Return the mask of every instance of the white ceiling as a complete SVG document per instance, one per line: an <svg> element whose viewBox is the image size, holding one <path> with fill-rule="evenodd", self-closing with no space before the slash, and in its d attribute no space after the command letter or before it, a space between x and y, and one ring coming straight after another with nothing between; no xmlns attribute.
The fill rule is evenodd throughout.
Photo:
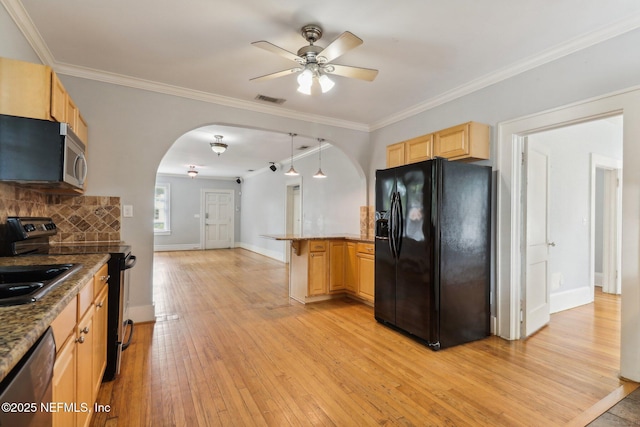
<svg viewBox="0 0 640 427"><path fill-rule="evenodd" d="M380 127L640 26L640 2L636 0L450 0L357 1L341 0L192 0L184 2L162 0L56 1L28 0L1 0L45 64L53 65L56 72L153 90L292 117L304 115L314 121L364 130ZM335 76L335 88L327 94L311 97L296 92L295 75L262 82L249 82L251 78L293 67L293 62L250 45L263 39L292 52L307 44L298 30L308 23L320 24L325 33L317 45L325 46L344 31L351 31L365 42L332 62L339 64L379 69L378 77L372 83ZM226 170L219 169L215 175L236 176L289 156L289 136L277 134L284 143L267 147L265 142L273 139L263 132L230 129L210 131L222 134L230 145L235 140L257 145L245 151L257 160ZM193 138L181 138L164 160L182 171L192 153ZM280 106L254 100L258 94L287 100ZM232 148L219 159L228 164L241 159L232 157Z"/></svg>

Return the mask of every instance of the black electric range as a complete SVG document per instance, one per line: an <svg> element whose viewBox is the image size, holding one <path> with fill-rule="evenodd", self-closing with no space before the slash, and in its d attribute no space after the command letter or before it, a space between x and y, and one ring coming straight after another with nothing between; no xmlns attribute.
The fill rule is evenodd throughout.
<svg viewBox="0 0 640 427"><path fill-rule="evenodd" d="M136 257L131 254L131 246L121 242L98 242L64 243L53 244L49 242L49 237L57 234L57 227L51 218L43 217L8 217L5 225L0 225L5 230L0 230L0 254L11 256L47 254L48 255L111 254L108 263L108 284L107 363L103 381L113 380L120 371L121 354L130 344L133 334L133 321L128 317L129 299L129 276L128 271L136 264Z"/></svg>

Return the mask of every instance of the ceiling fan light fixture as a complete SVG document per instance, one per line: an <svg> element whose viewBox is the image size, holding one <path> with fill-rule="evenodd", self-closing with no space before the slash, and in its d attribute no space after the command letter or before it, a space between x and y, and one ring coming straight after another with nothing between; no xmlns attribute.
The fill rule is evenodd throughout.
<svg viewBox="0 0 640 427"><path fill-rule="evenodd" d="M219 135L213 135L217 142L212 142L211 141L210 146L213 152L217 154L218 156L223 153L225 152L228 147L228 145L224 143L221 142L223 136Z"/></svg>
<svg viewBox="0 0 640 427"><path fill-rule="evenodd" d="M335 84L326 74L322 74L318 79L318 81L321 87L322 93L326 93L327 92L333 88Z"/></svg>

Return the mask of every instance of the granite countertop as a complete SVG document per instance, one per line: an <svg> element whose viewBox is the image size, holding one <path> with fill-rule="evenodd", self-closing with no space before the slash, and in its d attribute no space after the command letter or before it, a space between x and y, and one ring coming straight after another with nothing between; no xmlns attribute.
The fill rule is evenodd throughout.
<svg viewBox="0 0 640 427"><path fill-rule="evenodd" d="M110 254L92 254L90 255L42 255L11 257L0 257L0 266L60 264L64 263L83 264L82 268L64 281L35 303L11 306L0 306L0 381L11 371L57 316L79 292L85 284L92 279L94 275L110 258Z"/></svg>
<svg viewBox="0 0 640 427"><path fill-rule="evenodd" d="M276 240L281 240L283 241L288 240L292 241L307 240L349 240L367 243L374 243L374 236L362 234L343 234L329 235L319 234L311 235L289 234L266 234L264 235L260 235L260 237Z"/></svg>

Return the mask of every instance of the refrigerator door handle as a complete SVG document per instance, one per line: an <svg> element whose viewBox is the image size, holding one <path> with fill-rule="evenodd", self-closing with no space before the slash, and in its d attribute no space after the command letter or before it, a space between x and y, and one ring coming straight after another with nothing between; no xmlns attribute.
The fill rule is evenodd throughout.
<svg viewBox="0 0 640 427"><path fill-rule="evenodd" d="M390 212L389 221L389 245L392 257L395 259L397 258L395 248L395 213L394 215L395 207L396 193L394 192L391 196Z"/></svg>
<svg viewBox="0 0 640 427"><path fill-rule="evenodd" d="M403 223L402 205L400 196L398 192L396 192L395 204L394 213L395 214L394 223L395 230L394 237L394 243L396 258L399 258L401 249L402 237Z"/></svg>

